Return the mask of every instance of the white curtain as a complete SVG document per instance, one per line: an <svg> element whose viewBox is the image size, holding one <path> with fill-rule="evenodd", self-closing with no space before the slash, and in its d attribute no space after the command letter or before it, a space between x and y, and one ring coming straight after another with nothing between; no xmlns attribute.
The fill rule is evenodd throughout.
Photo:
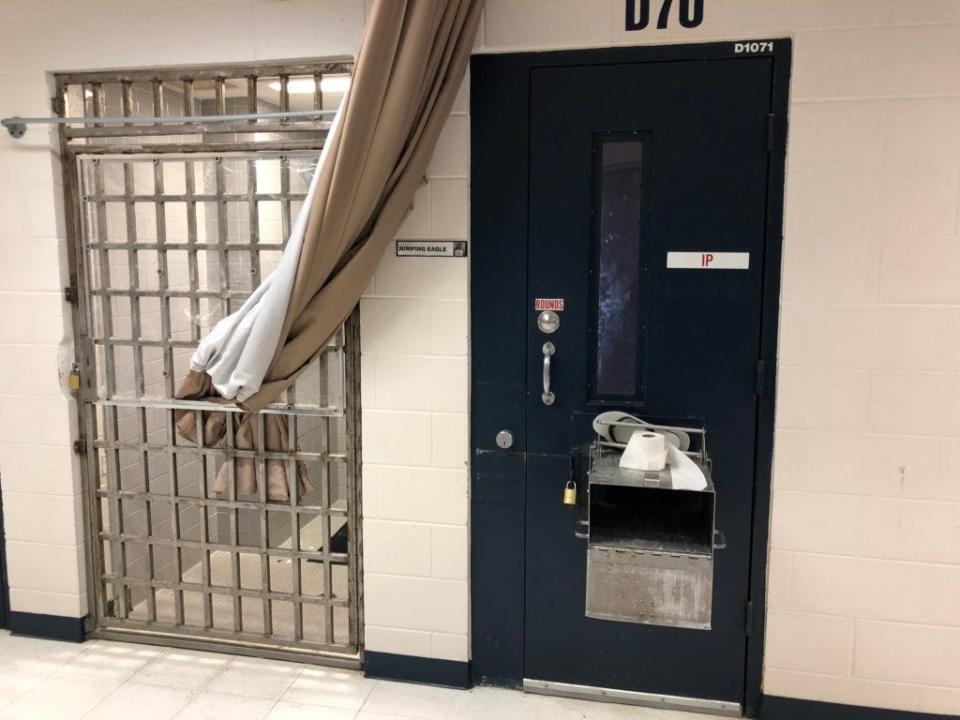
<svg viewBox="0 0 960 720"><path fill-rule="evenodd" d="M330 143L325 142L309 186L304 203L299 212L277 268L261 283L239 309L218 322L208 335L201 340L190 360L191 370L208 373L215 388L224 399L242 402L255 394L260 388L278 345L294 283L317 183L324 164L328 159ZM328 134L329 140L340 128L341 111L346 101L346 95L339 109L335 115Z"/></svg>

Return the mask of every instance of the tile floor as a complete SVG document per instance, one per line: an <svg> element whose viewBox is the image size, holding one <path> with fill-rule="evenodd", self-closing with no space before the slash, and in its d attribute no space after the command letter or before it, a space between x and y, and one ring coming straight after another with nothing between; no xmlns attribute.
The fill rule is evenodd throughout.
<svg viewBox="0 0 960 720"><path fill-rule="evenodd" d="M168 720L307 720L710 720L711 716L531 695L513 690L477 688L468 691L366 679L358 672L266 660L105 641L74 644L19 637L0 631L0 720Z"/></svg>

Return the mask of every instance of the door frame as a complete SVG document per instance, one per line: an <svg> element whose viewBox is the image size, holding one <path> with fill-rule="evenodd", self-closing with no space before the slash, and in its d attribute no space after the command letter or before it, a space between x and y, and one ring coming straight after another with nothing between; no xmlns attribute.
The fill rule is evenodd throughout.
<svg viewBox="0 0 960 720"><path fill-rule="evenodd" d="M3 513L2 490L2 480L0 480L0 628L9 628L9 593L6 569L6 559L5 536Z"/></svg>
<svg viewBox="0 0 960 720"><path fill-rule="evenodd" d="M473 56L471 64L471 237L472 241L470 317L471 353L471 610L472 676L474 681L517 686L523 680L524 606L524 561L526 356L515 348L526 348L528 316L527 300L530 89L532 71L537 68L605 64L770 58L772 63L765 251L763 261L761 348L763 362L758 373L758 403L749 599L745 612L746 658L743 711L749 718L758 714L761 695L776 379L787 125L792 43L789 37L750 42L737 53L738 41L564 51L532 52ZM512 431L513 446L502 450L494 440L501 429Z"/></svg>

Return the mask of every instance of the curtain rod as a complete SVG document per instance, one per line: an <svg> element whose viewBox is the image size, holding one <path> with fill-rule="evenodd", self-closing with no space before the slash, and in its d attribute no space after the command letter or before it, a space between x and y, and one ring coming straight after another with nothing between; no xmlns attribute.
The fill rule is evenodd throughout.
<svg viewBox="0 0 960 720"><path fill-rule="evenodd" d="M24 135L28 125L38 124L55 125L77 124L122 125L209 124L264 119L306 119L334 115L337 110L308 110L304 111L285 111L205 116L201 115L152 117L142 116L96 117L8 117L0 120L0 124L7 129L11 136L18 139Z"/></svg>

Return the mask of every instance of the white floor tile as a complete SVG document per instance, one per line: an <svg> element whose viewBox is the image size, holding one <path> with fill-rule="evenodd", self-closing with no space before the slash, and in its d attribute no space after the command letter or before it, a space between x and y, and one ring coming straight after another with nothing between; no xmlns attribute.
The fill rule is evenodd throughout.
<svg viewBox="0 0 960 720"><path fill-rule="evenodd" d="M275 703L271 700L201 691L175 716L177 720L262 720L272 708Z"/></svg>
<svg viewBox="0 0 960 720"><path fill-rule="evenodd" d="M40 675L32 675L16 671L12 671L0 670L0 714L2 714L4 708L26 692L44 680L44 677Z"/></svg>
<svg viewBox="0 0 960 720"><path fill-rule="evenodd" d="M121 685L119 681L104 679L93 681L81 679L55 679L51 677L44 680L3 709L3 714L12 720L78 720Z"/></svg>
<svg viewBox="0 0 960 720"><path fill-rule="evenodd" d="M103 641L73 644L15 637L0 631L0 720L280 720L593 720L712 720L712 716L528 694L515 690L480 687L469 691L367 679L356 671L300 665L267 660Z"/></svg>
<svg viewBox="0 0 960 720"><path fill-rule="evenodd" d="M169 648L133 676L137 681L169 687L178 687L192 689L199 689L203 687L226 667L232 656Z"/></svg>
<svg viewBox="0 0 960 720"><path fill-rule="evenodd" d="M495 688L478 687L462 693L458 694L448 715L446 720L524 720L537 718L538 711L543 698L539 696L526 693Z"/></svg>
<svg viewBox="0 0 960 720"><path fill-rule="evenodd" d="M61 642L34 638L12 636L8 634L1 638L2 644L0 654L0 673L17 672L33 675L48 676L68 662L82 654L90 648L85 644Z"/></svg>
<svg viewBox="0 0 960 720"><path fill-rule="evenodd" d="M467 691L423 685L382 681L378 681L374 687L362 709L365 711L419 718L423 720L445 720L459 694L464 695Z"/></svg>
<svg viewBox="0 0 960 720"><path fill-rule="evenodd" d="M85 715L86 720L169 720L176 716L178 712L184 708L195 694L190 689L166 687L138 682L130 681L108 696Z"/></svg>
<svg viewBox="0 0 960 720"><path fill-rule="evenodd" d="M537 716L538 720L716 720L716 716L708 716L685 712L670 711L657 708L649 708L640 706L601 702L596 702L566 698L543 696Z"/></svg>
<svg viewBox="0 0 960 720"><path fill-rule="evenodd" d="M110 643L98 642L85 652L71 660L58 669L52 677L58 678L96 680L101 679L122 682L128 679L161 654L163 649L149 646L121 643Z"/></svg>
<svg viewBox="0 0 960 720"><path fill-rule="evenodd" d="M291 663L253 658L237 657L232 660L223 671L214 677L205 689L209 691L273 700L279 699L303 670L303 666Z"/></svg>
<svg viewBox="0 0 960 720"><path fill-rule="evenodd" d="M353 710L340 708L326 707L289 702L280 700L266 716L266 720L354 720L357 713Z"/></svg>
<svg viewBox="0 0 960 720"><path fill-rule="evenodd" d="M375 680L365 678L357 671L330 668L306 667L282 697L282 701L351 710L355 711L361 708L376 684Z"/></svg>

